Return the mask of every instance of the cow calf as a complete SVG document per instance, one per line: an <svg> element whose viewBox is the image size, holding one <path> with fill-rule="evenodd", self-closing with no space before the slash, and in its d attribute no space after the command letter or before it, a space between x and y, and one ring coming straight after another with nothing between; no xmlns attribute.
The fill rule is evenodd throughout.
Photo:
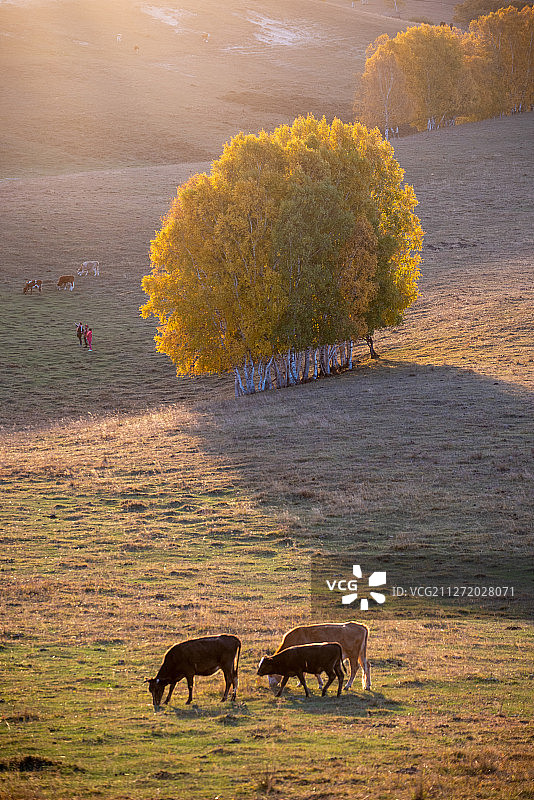
<svg viewBox="0 0 534 800"><path fill-rule="evenodd" d="M322 689L322 696L326 695L327 689L337 676L338 680L338 688L337 697L341 695L344 673L341 646L337 643L330 642L301 645L289 647L271 656L264 656L260 662L257 674L261 676L270 675L282 675L282 680L276 696L280 697L289 677L298 677L305 691L306 697L311 696L305 681L304 673L308 673L317 675L323 672L327 674L328 680Z"/></svg>
<svg viewBox="0 0 534 800"><path fill-rule="evenodd" d="M355 622L345 623L318 623L296 627L286 633L275 654L289 647L305 644L328 642L337 642L342 646L343 658L349 658L351 673L345 689L350 689L356 676L359 664L362 670L362 689L371 690L370 666L367 656L368 629L365 625ZM274 691L281 679L281 675L271 675L269 679L269 684ZM322 679L317 675L319 687L322 688Z"/></svg>

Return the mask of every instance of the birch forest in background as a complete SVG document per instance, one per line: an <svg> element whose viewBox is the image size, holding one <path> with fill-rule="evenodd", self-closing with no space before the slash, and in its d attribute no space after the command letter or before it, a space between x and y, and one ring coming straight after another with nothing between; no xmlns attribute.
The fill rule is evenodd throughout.
<svg viewBox="0 0 534 800"><path fill-rule="evenodd" d="M380 35L368 48L364 72L360 77L355 100L355 117L370 127L378 127L388 139L397 134L436 128L460 122L466 122L529 110L534 104L533 54L534 46L534 6L526 6L521 9L509 6L471 21L467 31L445 25L435 26L427 24L412 27L390 39L387 34Z"/></svg>

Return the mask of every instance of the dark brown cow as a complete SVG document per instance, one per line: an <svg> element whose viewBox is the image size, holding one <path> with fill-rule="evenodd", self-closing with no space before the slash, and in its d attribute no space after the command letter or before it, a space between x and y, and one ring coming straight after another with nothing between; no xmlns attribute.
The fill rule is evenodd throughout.
<svg viewBox="0 0 534 800"><path fill-rule="evenodd" d="M26 282L26 283L23 289L23 293L25 294L29 292L33 294L33 289L36 288L40 293L42 290L42 280L30 280Z"/></svg>
<svg viewBox="0 0 534 800"><path fill-rule="evenodd" d="M159 709L165 686L171 684L164 704L168 704L176 684L185 677L187 681L189 694L186 704L192 703L193 680L195 675L208 676L222 669L225 679L225 691L221 700L226 701L230 689L233 684L232 700L236 699L238 679L238 667L241 643L237 636L224 634L217 636L210 636L189 640L176 644L168 650L156 677L148 680L148 688L152 695L155 711Z"/></svg>
<svg viewBox="0 0 534 800"><path fill-rule="evenodd" d="M69 289L72 291L74 287L74 280L75 280L73 275L65 275L60 277L57 283L57 289Z"/></svg>
<svg viewBox="0 0 534 800"><path fill-rule="evenodd" d="M307 644L287 648L271 656L264 656L259 665L257 674L261 676L270 675L283 675L281 684L276 696L280 697L289 677L298 677L305 691L306 697L310 696L305 680L304 673L319 674L325 671L329 679L322 689L322 697L326 694L328 688L337 675L338 681L338 688L337 697L341 695L344 673L341 647L338 643L331 642L316 644Z"/></svg>

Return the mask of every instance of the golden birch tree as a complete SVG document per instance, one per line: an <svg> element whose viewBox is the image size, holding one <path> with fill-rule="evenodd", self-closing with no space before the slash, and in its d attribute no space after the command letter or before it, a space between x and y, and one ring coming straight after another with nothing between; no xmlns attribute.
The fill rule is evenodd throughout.
<svg viewBox="0 0 534 800"><path fill-rule="evenodd" d="M471 21L494 12L497 12L500 8L512 6L520 10L526 6L532 6L532 3L525 2L525 0L497 0L463 0L465 1L454 6L454 13L453 20L456 25L467 30Z"/></svg>
<svg viewBox="0 0 534 800"><path fill-rule="evenodd" d="M435 26L423 24L408 29L395 37L397 58L406 80L406 89L412 100L414 110L412 120L413 124L420 130L438 127L464 113L466 105L469 101L470 89L468 84L469 76L466 66L461 33L446 26Z"/></svg>
<svg viewBox="0 0 534 800"><path fill-rule="evenodd" d="M306 380L337 365L352 363L352 349L345 343L369 334L370 330L397 321L415 296L422 231L413 210L416 202L413 190L402 183L403 175L388 144L375 131L334 120L331 126L310 116L279 128L271 134L239 135L226 145L221 158L213 163L210 174L195 175L182 186L151 248L152 272L142 280L148 299L141 313L158 317L157 349L171 357L179 375L235 370L237 394L271 387L273 371L279 385ZM384 309L387 296L393 305L388 316ZM374 303L381 312L370 313Z"/></svg>
<svg viewBox="0 0 534 800"><path fill-rule="evenodd" d="M474 78L478 88L479 103L476 115L479 119L499 114L528 110L534 102L534 7L526 6L520 10L511 5L472 21L464 44Z"/></svg>
<svg viewBox="0 0 534 800"><path fill-rule="evenodd" d="M367 48L366 55L365 69L359 80L354 107L356 118L366 125L373 127L378 126L388 139L389 131L411 120L413 114L412 99L407 90L405 75L398 61L396 53L396 42L383 33Z"/></svg>

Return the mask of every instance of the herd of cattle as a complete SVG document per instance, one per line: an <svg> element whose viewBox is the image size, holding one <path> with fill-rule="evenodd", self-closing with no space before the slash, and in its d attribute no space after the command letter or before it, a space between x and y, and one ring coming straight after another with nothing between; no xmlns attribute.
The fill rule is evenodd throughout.
<svg viewBox="0 0 534 800"><path fill-rule="evenodd" d="M305 673L316 675L323 697L333 681L338 678L338 698L341 693L345 667L342 660L349 659L351 674L344 689L351 688L359 666L362 670L362 689L371 690L370 667L367 657L368 628L359 622L317 624L297 627L289 631L274 654L261 659L256 673L260 676L268 676L271 689L280 697L289 678L298 677L307 697L311 696L305 681ZM165 687L169 688L164 704L168 704L177 683L186 677L188 688L187 705L192 702L194 676L209 676L222 669L225 680L225 690L221 701L225 701L232 689L231 699L236 700L238 680L238 669L241 644L239 638L233 635L224 634L193 639L176 644L168 650L156 677L147 680L155 711L159 710ZM323 685L321 673L326 673L328 681Z"/></svg>
<svg viewBox="0 0 534 800"><path fill-rule="evenodd" d="M98 261L84 261L77 270L77 275L81 277L87 276L91 273L97 278L100 274L100 265ZM56 285L58 289L73 290L75 283L75 275L62 275L58 280ZM23 294L32 293L34 289L42 292L42 280L38 279L27 280L23 288Z"/></svg>

